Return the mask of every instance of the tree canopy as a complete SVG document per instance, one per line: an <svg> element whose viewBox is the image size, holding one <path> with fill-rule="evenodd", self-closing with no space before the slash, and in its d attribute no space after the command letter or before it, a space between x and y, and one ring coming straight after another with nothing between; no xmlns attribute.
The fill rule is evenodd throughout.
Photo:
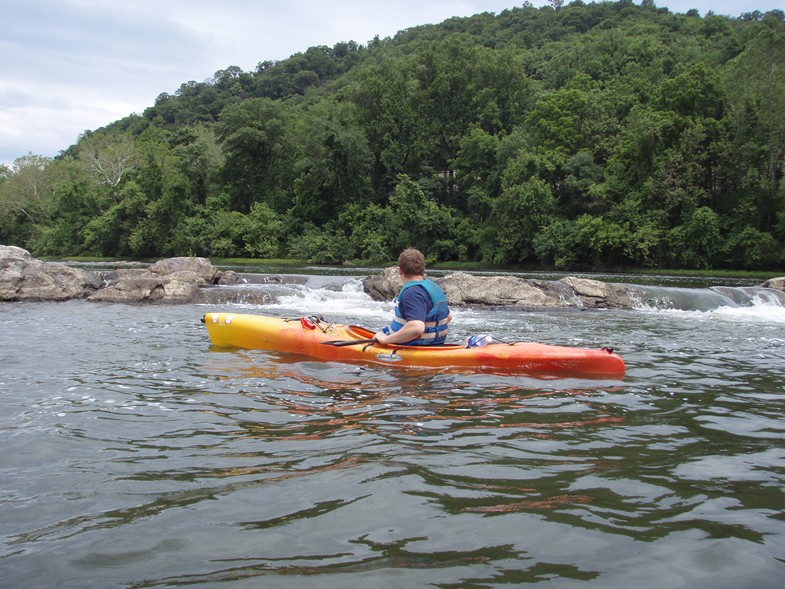
<svg viewBox="0 0 785 589"><path fill-rule="evenodd" d="M380 262L395 259L400 248L418 246L430 260L533 265L563 269L625 267L771 269L785 265L785 14L780 10L729 17L699 13L674 14L648 0L588 3L578 0L539 8L529 5L407 29L390 38L313 47L279 62L262 61L252 73L231 65L204 82L186 82L172 95L162 93L148 109L86 134L55 158L27 155L0 172L0 242L24 247L38 255L274 257L298 257L324 264L356 258Z"/></svg>

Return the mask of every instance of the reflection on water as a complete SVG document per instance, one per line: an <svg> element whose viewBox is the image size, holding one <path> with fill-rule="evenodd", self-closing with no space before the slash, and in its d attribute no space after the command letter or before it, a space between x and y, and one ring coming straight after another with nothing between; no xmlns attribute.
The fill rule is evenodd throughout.
<svg viewBox="0 0 785 589"><path fill-rule="evenodd" d="M3 371L0 375L0 517L3 541L0 563L4 587L297 586L483 587L537 583L561 587L782 587L785 557L785 426L783 392L785 345L781 323L713 314L616 312L558 314L463 310L457 314L463 330L493 324L499 335L578 345L613 343L629 365L625 380L541 379L523 375L459 374L325 363L260 351L213 350L199 321L204 307L127 307L78 303L5 306L1 311ZM389 309L366 302L361 317L335 317L343 322L381 322Z"/></svg>

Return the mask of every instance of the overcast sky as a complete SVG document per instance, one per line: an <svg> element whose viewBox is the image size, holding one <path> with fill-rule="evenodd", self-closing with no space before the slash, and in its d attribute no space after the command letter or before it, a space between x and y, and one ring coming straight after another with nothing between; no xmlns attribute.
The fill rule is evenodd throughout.
<svg viewBox="0 0 785 589"><path fill-rule="evenodd" d="M0 164L11 165L16 158L30 153L51 157L70 146L84 130L93 130L152 105L159 93L174 93L183 82L207 80L217 71L234 65L251 72L261 60L280 60L309 47L350 40L364 45L375 37L386 38L405 28L483 12L497 12L523 4L514 0L57 0L0 0ZM655 4L681 14L692 8L736 17L745 12L782 9L782 0L655 0ZM535 7L548 3L544 0L533 0Z"/></svg>

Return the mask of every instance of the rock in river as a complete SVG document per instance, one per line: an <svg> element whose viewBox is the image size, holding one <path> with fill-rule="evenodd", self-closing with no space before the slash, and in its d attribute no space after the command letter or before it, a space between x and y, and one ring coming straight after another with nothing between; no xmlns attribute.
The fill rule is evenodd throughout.
<svg viewBox="0 0 785 589"><path fill-rule="evenodd" d="M45 262L32 257L28 251L18 247L0 245L0 301L59 301L85 297L101 287L101 273L86 271L59 263Z"/></svg>
<svg viewBox="0 0 785 589"><path fill-rule="evenodd" d="M548 281L528 279L512 276L478 276L460 272L433 279L444 291L450 305L459 306L485 306L514 307L526 309L566 307L601 308L632 308L632 303L627 289L619 285L605 283L590 279L567 277L557 281ZM390 300L400 291L402 283L396 266L385 269L381 275L367 277L363 282L364 289L374 300Z"/></svg>

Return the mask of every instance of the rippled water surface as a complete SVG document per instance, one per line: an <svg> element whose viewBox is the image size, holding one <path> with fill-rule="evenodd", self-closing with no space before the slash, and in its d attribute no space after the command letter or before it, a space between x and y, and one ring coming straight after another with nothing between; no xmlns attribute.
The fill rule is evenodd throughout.
<svg viewBox="0 0 785 589"><path fill-rule="evenodd" d="M152 587L207 586L267 587L512 587L535 583L544 587L782 588L785 580L785 307L772 305L697 311L580 311L537 313L456 309L455 337L490 330L495 336L590 347L613 346L628 363L624 380L553 379L524 375L457 374L321 363L298 357L212 348L199 318L214 306L128 306L73 302L0 305L0 531L0 585L7 587ZM307 285L276 296L271 306L229 306L238 311L291 317L318 311L332 320L378 327L392 310L388 304L374 303L352 286L309 289Z"/></svg>

